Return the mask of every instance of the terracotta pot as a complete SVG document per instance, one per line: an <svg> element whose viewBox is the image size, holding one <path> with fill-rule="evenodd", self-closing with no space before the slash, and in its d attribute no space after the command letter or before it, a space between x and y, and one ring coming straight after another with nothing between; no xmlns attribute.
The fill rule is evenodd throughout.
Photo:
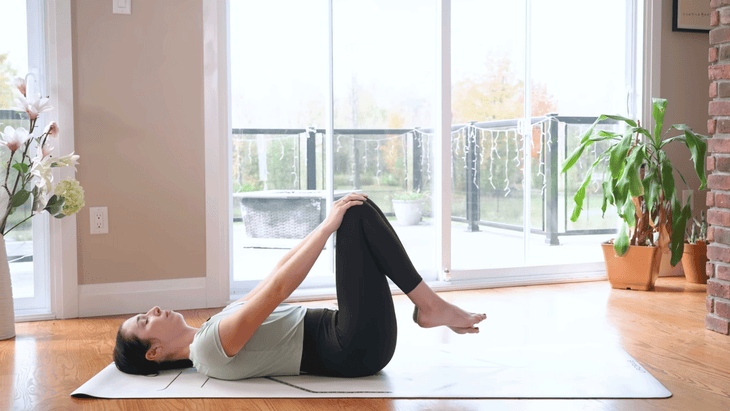
<svg viewBox="0 0 730 411"><path fill-rule="evenodd" d="M605 243L601 245L603 250L606 267L607 275L612 288L620 289L643 290L652 290L659 275L659 268L661 260L661 253L658 247L638 246L629 246L628 251L624 255L619 257L616 253L613 244Z"/></svg>
<svg viewBox="0 0 730 411"><path fill-rule="evenodd" d="M667 252L660 253L661 259L659 271L659 277L672 276L679 275L683 275L681 271L681 264L679 263L673 267L671 264L671 253L668 249Z"/></svg>
<svg viewBox="0 0 730 411"><path fill-rule="evenodd" d="M707 284L706 265L708 260L707 255L707 244L703 241L699 241L695 244L685 243L682 258L682 264L687 282L702 284Z"/></svg>

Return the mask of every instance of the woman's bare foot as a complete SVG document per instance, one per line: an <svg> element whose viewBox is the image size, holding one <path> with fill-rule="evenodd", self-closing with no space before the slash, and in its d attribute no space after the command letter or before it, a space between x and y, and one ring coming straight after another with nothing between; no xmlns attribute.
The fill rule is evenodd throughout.
<svg viewBox="0 0 730 411"><path fill-rule="evenodd" d="M460 334L473 333L478 333L479 329L475 326L486 318L486 314L478 314L467 312L457 306L442 300L432 306L421 308L415 306L413 319L421 328L430 328L440 326L446 326L456 333Z"/></svg>
<svg viewBox="0 0 730 411"><path fill-rule="evenodd" d="M479 331L476 325L487 318L485 314L476 314L468 312L446 301L439 296L422 280L411 292L407 293L408 298L414 303L416 307L413 318L418 325L424 328L428 328L440 326L447 326L453 331L460 334L473 333L478 333Z"/></svg>

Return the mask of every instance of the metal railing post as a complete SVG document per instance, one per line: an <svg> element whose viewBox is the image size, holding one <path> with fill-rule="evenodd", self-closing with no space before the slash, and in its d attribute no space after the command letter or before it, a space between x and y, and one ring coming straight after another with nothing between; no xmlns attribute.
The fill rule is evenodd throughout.
<svg viewBox="0 0 730 411"><path fill-rule="evenodd" d="M358 145L358 141L353 134L353 151L354 161L353 165L354 171L353 169L354 180L353 182L355 191L361 189L360 184L360 151Z"/></svg>
<svg viewBox="0 0 730 411"><path fill-rule="evenodd" d="M423 135L417 130L413 132L413 144L412 148L413 164L413 190L420 192L423 190L422 175L421 171L422 167Z"/></svg>
<svg viewBox="0 0 730 411"><path fill-rule="evenodd" d="M313 128L309 128L307 131L306 156L307 171L307 190L316 190L316 130Z"/></svg>
<svg viewBox="0 0 730 411"><path fill-rule="evenodd" d="M548 135L545 141L545 146L543 150L545 154L545 176L546 180L545 201L546 214L545 217L545 233L546 237L545 242L551 245L559 245L558 230L558 182L559 178L558 159L559 155L558 142L558 120L554 117L550 117Z"/></svg>
<svg viewBox="0 0 730 411"><path fill-rule="evenodd" d="M467 127L465 147L466 191L466 203L467 231L471 232L475 232L479 231L480 209L480 190L479 186L480 170L478 158L480 157L478 142L476 135L476 129L471 122Z"/></svg>

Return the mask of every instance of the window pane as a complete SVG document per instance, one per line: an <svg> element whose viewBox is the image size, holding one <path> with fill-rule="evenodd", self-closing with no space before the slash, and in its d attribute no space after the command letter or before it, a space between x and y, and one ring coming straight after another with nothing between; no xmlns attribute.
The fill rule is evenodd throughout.
<svg viewBox="0 0 730 411"><path fill-rule="evenodd" d="M599 163L592 175L592 182L587 190L580 218L575 222L569 221L574 208L573 197L584 179L586 172L606 147L607 143L596 144L582 156L578 165L565 174L553 174L558 190L552 194L545 189L538 193L537 187L546 187L551 183L544 178L551 173L539 173L550 161L551 156L557 155L555 162L559 165L576 147L582 135L599 114L627 115L627 94L630 90L630 56L633 51L627 39L627 15L632 15L625 0L610 0L598 2L588 2L577 0L558 0L550 2L532 1L532 105L533 116L544 116L551 113L557 114L558 122L554 128L555 133L544 134L534 140L543 151L534 159L541 162L537 167L533 166L533 202L545 201L544 223L548 224L551 218L555 220L560 246L542 254L559 256L558 260L575 262L602 261L601 251L597 244L615 236L609 232L617 227L615 210L610 206L602 217L602 191L601 186L606 168L606 162ZM622 133L618 126L607 124L600 128ZM551 208L549 193L558 197ZM597 24L593 16L601 16L601 24Z"/></svg>
<svg viewBox="0 0 730 411"><path fill-rule="evenodd" d="M617 223L610 209L602 219L600 185L604 164L595 171L581 219L574 223L568 219L573 208L572 198L592 161L588 158L568 173L560 175L558 167L576 144L580 134L602 113L625 115L633 46L627 40L627 16L633 15L626 1L587 2L576 0L530 1L530 26L526 28L527 14L524 2L487 2L472 0L453 0L452 7L452 106L454 120L452 142L454 197L453 218L464 222L461 229L455 228L452 235L454 269L491 268L524 265L544 265L583 261L600 261L602 257L597 243L611 237ZM530 126L523 129L520 125L525 114L526 91L529 95ZM529 238L524 238L525 206L529 206ZM530 141L532 148L526 160L524 150L526 140ZM528 164L530 185L526 186L524 173ZM600 56L592 60L590 50L600 50ZM595 24L595 15L601 15L602 25ZM529 204L524 200L525 190L529 190ZM525 41L526 31L530 33L530 44ZM614 125L607 124L604 128L615 129Z"/></svg>
<svg viewBox="0 0 730 411"><path fill-rule="evenodd" d="M326 0L314 1L279 0L265 1L231 1L231 84L233 143L232 161L233 169L233 281L256 281L265 277L280 259L321 221L324 210L324 156L323 131L325 127L328 51L328 9ZM330 271L323 254L311 272L310 278Z"/></svg>
<svg viewBox="0 0 730 411"><path fill-rule="evenodd" d="M523 263L523 196L524 142L518 126L524 114L524 94L525 2L486 2L474 0L453 0L452 5L452 158L453 162L452 243L454 269L470 269L504 267Z"/></svg>
<svg viewBox="0 0 730 411"><path fill-rule="evenodd" d="M379 205L397 232L415 266L423 275L434 276L435 235L430 194L432 190L431 147L433 143L433 120L432 111L436 81L435 70L436 44L435 29L436 13L435 2L419 0L371 0L366 3L354 0L335 0L333 5L334 37L335 191L361 190Z"/></svg>
<svg viewBox="0 0 730 411"><path fill-rule="evenodd" d="M5 16L11 16L6 18L0 28L0 129L4 130L8 126L15 128L21 127L28 129L28 120L22 119L18 113L11 109L16 106L15 100L20 94L12 84L12 79L19 76L24 77L28 71L28 58L27 17L26 4L23 0L13 2L5 2L2 7ZM34 297L35 278L33 264L33 245L32 224L29 220L11 231L5 238L13 288L14 299ZM30 202L15 211L8 219L5 227L10 228L22 222L30 213ZM0 152L0 163L7 164L11 152L3 148ZM12 182L17 173L12 169L8 180Z"/></svg>

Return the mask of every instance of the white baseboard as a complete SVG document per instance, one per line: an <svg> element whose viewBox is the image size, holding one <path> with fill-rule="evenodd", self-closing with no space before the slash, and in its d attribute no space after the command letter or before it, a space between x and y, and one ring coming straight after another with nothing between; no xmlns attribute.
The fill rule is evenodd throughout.
<svg viewBox="0 0 730 411"><path fill-rule="evenodd" d="M572 264L541 266L519 267L511 267L494 269L472 270L452 270L450 281L455 286L462 284L469 286L477 286L486 288L561 283L606 280L605 264L601 261L592 263Z"/></svg>
<svg viewBox="0 0 730 411"><path fill-rule="evenodd" d="M155 306L159 306L164 309L180 310L206 308L207 306L206 277L201 277L180 279L99 284L79 285L79 317L86 317L143 313Z"/></svg>

